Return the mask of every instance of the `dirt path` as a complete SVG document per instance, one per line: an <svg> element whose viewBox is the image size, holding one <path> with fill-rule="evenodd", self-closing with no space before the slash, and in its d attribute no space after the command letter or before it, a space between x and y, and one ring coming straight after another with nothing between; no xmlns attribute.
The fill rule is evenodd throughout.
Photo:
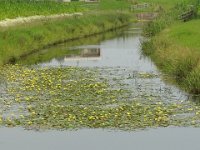
<svg viewBox="0 0 200 150"><path fill-rule="evenodd" d="M44 20L55 19L63 18L67 17L78 16L83 15L83 14L79 12L77 13L68 14L66 13L62 14L58 14L46 16L39 15L35 16L24 17L20 17L13 19L7 19L0 21L0 27L8 27L12 26L19 25L27 23L31 23L31 22Z"/></svg>

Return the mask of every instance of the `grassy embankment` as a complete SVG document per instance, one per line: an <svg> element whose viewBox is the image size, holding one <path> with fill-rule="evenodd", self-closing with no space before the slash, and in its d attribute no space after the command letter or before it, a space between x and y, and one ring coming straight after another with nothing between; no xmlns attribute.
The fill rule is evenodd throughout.
<svg viewBox="0 0 200 150"><path fill-rule="evenodd" d="M86 37L92 35L103 32L123 26L130 21L130 16L127 12L128 6L126 1L121 1L120 4L115 0L112 0L113 4L111 9L107 6L111 3L107 0L102 0L98 7L93 10L92 13L88 13L81 17L74 17L66 19L61 19L38 22L30 24L26 24L22 26L19 26L7 28L0 28L0 65L7 63L9 61L14 61L24 55L30 54L34 51L41 49L47 46L66 41L73 40L80 38ZM40 12L40 10L37 11Z"/></svg>
<svg viewBox="0 0 200 150"><path fill-rule="evenodd" d="M193 4L196 8L197 4L196 1L183 1L185 2L176 3L169 10L169 7L160 13L160 16L156 19L148 24L147 25L144 30L146 34L150 37L149 41L143 43L143 52L151 57L155 62L160 69L164 72L171 75L179 85L191 93L198 94L200 93L200 61L199 57L200 55L200 46L199 42L200 34L199 30L200 22L198 18L198 14L196 11L196 16L192 17L194 19L187 22L184 22L178 19L179 15L188 9L188 5Z"/></svg>

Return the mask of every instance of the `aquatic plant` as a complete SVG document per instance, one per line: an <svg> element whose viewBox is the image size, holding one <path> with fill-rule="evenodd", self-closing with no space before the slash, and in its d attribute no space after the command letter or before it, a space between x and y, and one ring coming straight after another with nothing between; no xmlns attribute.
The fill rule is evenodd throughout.
<svg viewBox="0 0 200 150"><path fill-rule="evenodd" d="M4 88L5 93L1 96L1 111L0 124L7 126L22 126L31 129L66 129L89 128L102 128L128 130L143 129L149 127L164 127L172 125L179 126L199 126L200 112L200 107L191 102L183 101L171 103L158 101L155 101L150 97L143 101L127 99L126 95L129 94L129 91L111 86L110 81L106 78L100 78L98 74L100 70L94 69L70 67L50 68L29 68L17 65L12 66L8 65L1 67L1 73L0 75L5 82L0 85L5 87Z"/></svg>

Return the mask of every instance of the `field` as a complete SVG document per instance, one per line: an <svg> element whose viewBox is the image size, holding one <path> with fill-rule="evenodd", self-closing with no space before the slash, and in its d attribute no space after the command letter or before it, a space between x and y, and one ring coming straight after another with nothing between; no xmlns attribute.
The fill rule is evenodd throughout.
<svg viewBox="0 0 200 150"><path fill-rule="evenodd" d="M125 1L109 0L103 0L99 2L101 3L93 4L75 1L70 3L64 3L46 0L42 1L16 0L0 0L0 20L3 20L7 18L11 19L24 16L23 17L38 15L46 15L57 14L66 13L83 12L94 11L98 11L107 10L105 11L114 10L119 10L123 11L129 9L130 7L129 3Z"/></svg>
<svg viewBox="0 0 200 150"><path fill-rule="evenodd" d="M78 2L68 3L61 3L50 1L37 1L19 0L1 0L0 3L0 20L3 20L7 18L11 18L10 19L23 16L26 17L26 16L41 15L45 15L56 14L65 13L82 12L88 10L87 8L83 7L82 3Z"/></svg>

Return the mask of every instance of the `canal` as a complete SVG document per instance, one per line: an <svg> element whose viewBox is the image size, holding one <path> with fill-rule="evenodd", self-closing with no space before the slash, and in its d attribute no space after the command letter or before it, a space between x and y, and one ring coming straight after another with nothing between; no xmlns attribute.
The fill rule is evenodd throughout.
<svg viewBox="0 0 200 150"><path fill-rule="evenodd" d="M127 28L80 40L61 44L47 48L39 52L29 55L16 63L33 66L39 68L52 68L72 66L76 67L97 69L102 77L107 79L112 84L114 80L118 82L112 85L114 86L130 90L130 94L126 99L136 99L142 101L146 101L150 99L154 101L162 101L164 103L188 101L190 97L189 95L172 84L165 77L156 67L150 59L142 55L141 50L141 41L143 40L141 27L141 24L134 24ZM1 149L8 150L14 149L17 150L27 149L31 150L40 149L44 150L65 149L77 149L98 150L102 149L109 150L120 150L124 149L129 150L134 149L141 150L150 149L148 150L173 149L179 150L194 149L199 149L198 139L200 138L200 128L184 127L179 127L169 126L171 127L155 128L156 129L149 128L144 130L128 131L123 131L115 129L92 129L64 130L25 130L20 127L14 128L0 127L0 145ZM1 99L3 99L3 91L2 94Z"/></svg>

